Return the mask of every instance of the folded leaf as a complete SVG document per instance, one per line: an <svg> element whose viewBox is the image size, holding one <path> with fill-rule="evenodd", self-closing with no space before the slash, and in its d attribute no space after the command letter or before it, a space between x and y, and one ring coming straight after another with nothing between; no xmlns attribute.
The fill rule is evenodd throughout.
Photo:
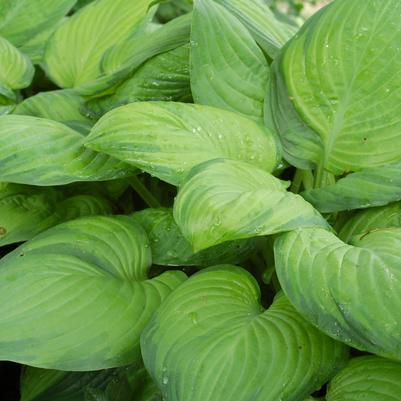
<svg viewBox="0 0 401 401"><path fill-rule="evenodd" d="M0 87L5 87L5 89L12 89L12 90L25 88L31 83L34 73L34 68L28 57L23 54L8 41L0 36ZM4 94L0 89L0 94Z"/></svg>
<svg viewBox="0 0 401 401"><path fill-rule="evenodd" d="M347 175L346 177L339 180L333 185L303 192L302 196L316 207L321 212L326 213L384 205L396 201L401 200L401 162L364 170L359 172Z"/></svg>
<svg viewBox="0 0 401 401"><path fill-rule="evenodd" d="M343 365L347 357L347 347L326 336L304 320L281 293L266 312L260 304L260 291L255 279L245 270L235 266L223 265L204 270L194 276L172 293L156 313L141 336L141 347L146 367L161 390L164 398L173 401L249 401L303 400L308 394L317 389Z"/></svg>
<svg viewBox="0 0 401 401"><path fill-rule="evenodd" d="M370 231L384 228L397 227L401 227L401 202L397 202L383 207L371 208L365 210L359 211L347 220L340 230L338 236L345 242L350 242L354 236L362 236Z"/></svg>
<svg viewBox="0 0 401 401"><path fill-rule="evenodd" d="M288 44L275 63L273 85L273 96L275 100L271 102L276 125L281 135L287 158L298 168L316 167L318 184L326 172L337 175L366 168L373 168L401 160L400 112L401 64L399 43L401 39L401 3L396 0L390 0L384 3L373 0L367 0L362 3L358 0L337 0L309 19L300 31Z"/></svg>
<svg viewBox="0 0 401 401"><path fill-rule="evenodd" d="M386 228L372 231L353 238L350 245L345 244L333 234L321 229L298 229L280 236L275 245L275 253L276 269L282 288L293 304L305 317L325 333L356 348L401 361L401 300L398 295L401 290L401 228Z"/></svg>
<svg viewBox="0 0 401 401"><path fill-rule="evenodd" d="M102 57L108 48L123 40L134 30L136 25L146 13L151 0L137 0L134 7L131 0L99 0L90 4L74 15L57 29L47 45L44 60L46 71L55 83L61 87L68 88L78 88L82 85L100 76L100 64Z"/></svg>
<svg viewBox="0 0 401 401"><path fill-rule="evenodd" d="M191 87L195 102L238 112L258 121L262 120L263 110L263 105L269 78L269 66L263 53L245 26L228 10L213 0L195 0L191 36Z"/></svg>
<svg viewBox="0 0 401 401"><path fill-rule="evenodd" d="M224 263L239 263L247 259L257 248L261 242L254 239L248 239L229 242L208 249L195 254L192 252L191 245L183 236L174 220L172 209L164 208L157 209L147 209L134 213L132 216L147 232L152 250L152 259L154 264L165 265L182 265L187 266L192 265L204 267Z"/></svg>
<svg viewBox="0 0 401 401"><path fill-rule="evenodd" d="M81 114L80 110L83 104L84 100L80 95L71 90L58 90L56 91L51 91L38 93L37 95L30 97L18 104L13 113L14 114L23 115L27 115L44 118L61 122L67 125L71 128L79 131L85 133L89 131L93 123L89 118Z"/></svg>
<svg viewBox="0 0 401 401"><path fill-rule="evenodd" d="M115 217L87 217L65 223L48 230L6 256L0 262L0 359L16 361L34 366L65 370L94 370L125 365L139 360L139 336L147 322L161 302L172 290L185 280L185 273L171 271L149 280L148 271L151 264L151 254L147 236L141 227L128 217Z"/></svg>
<svg viewBox="0 0 401 401"><path fill-rule="evenodd" d="M86 146L109 155L133 165L171 184L179 185L192 167L204 161L222 157L244 160L270 172L278 161L278 152L273 134L262 126L242 116L223 110L206 106L179 103L157 102L137 102L113 110L100 119L86 139Z"/></svg>
<svg viewBox="0 0 401 401"><path fill-rule="evenodd" d="M192 245L193 249L197 251L231 240L261 236L292 230L298 227L311 227L315 226L326 227L327 223L316 210L299 196L286 191L287 184L264 171L247 163L220 159L207 162L195 167L181 188L174 204L174 217L183 234Z"/></svg>
<svg viewBox="0 0 401 401"><path fill-rule="evenodd" d="M84 136L61 123L45 119L27 116L0 116L0 181L34 185L60 185L76 181L101 181L118 178L134 173L127 165L104 155L99 154L83 147Z"/></svg>
<svg viewBox="0 0 401 401"><path fill-rule="evenodd" d="M85 109L93 116L98 118L107 112L119 106L138 101L182 101L191 100L191 92L189 80L189 47L186 45L158 55L147 61L143 66L138 69L132 77L125 81L115 89L113 94L98 98L94 98L85 104Z"/></svg>
<svg viewBox="0 0 401 401"><path fill-rule="evenodd" d="M393 361L373 356L362 357L351 359L346 367L336 375L329 385L326 401L362 401L367 400L378 401L397 400L401 393L401 364Z"/></svg>
<svg viewBox="0 0 401 401"><path fill-rule="evenodd" d="M277 19L264 0L217 0L217 2L223 5L231 12L246 26L261 48L274 60L280 49L296 32L297 28Z"/></svg>
<svg viewBox="0 0 401 401"><path fill-rule="evenodd" d="M58 23L68 12L76 2L76 0L17 0L5 1L3 0L1 5L0 14L0 36L3 36L16 46L20 46L41 32Z"/></svg>

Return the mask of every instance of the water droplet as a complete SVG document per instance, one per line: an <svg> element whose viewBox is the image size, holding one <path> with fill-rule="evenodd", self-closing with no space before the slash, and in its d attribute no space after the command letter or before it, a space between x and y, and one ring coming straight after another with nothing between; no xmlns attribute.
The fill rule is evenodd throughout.
<svg viewBox="0 0 401 401"><path fill-rule="evenodd" d="M163 376L162 380L162 384L165 385L167 385L169 380L167 376Z"/></svg>

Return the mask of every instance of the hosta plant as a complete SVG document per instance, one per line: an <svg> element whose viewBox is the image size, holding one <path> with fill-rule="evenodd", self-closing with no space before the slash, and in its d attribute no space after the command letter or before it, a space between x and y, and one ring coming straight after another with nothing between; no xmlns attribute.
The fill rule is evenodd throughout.
<svg viewBox="0 0 401 401"><path fill-rule="evenodd" d="M304 23L280 13L273 3L262 0L71 0L57 1L0 0L0 355L2 372L17 367L21 373L19 397L23 401L308 401L399 400L401 392L401 96L401 3L397 0L334 0Z"/></svg>

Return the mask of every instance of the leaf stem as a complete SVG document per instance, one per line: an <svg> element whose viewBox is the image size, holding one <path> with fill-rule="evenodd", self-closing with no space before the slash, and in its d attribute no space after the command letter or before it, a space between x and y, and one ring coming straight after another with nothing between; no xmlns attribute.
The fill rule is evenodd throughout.
<svg viewBox="0 0 401 401"><path fill-rule="evenodd" d="M146 203L149 207L154 208L160 208L161 204L146 187L138 177L139 176L134 176L129 179L131 187L135 190L135 191Z"/></svg>

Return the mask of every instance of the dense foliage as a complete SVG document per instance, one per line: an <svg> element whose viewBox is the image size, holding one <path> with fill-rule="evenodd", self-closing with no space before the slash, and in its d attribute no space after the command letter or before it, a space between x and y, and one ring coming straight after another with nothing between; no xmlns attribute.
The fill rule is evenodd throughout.
<svg viewBox="0 0 401 401"><path fill-rule="evenodd" d="M299 2L293 1L288 15L283 15L278 3L261 0L176 0L165 2L147 0L0 0L0 273L0 360L21 363L20 401L302 401L321 399L329 401L401 401L401 3L397 0L334 0L299 27Z"/></svg>

